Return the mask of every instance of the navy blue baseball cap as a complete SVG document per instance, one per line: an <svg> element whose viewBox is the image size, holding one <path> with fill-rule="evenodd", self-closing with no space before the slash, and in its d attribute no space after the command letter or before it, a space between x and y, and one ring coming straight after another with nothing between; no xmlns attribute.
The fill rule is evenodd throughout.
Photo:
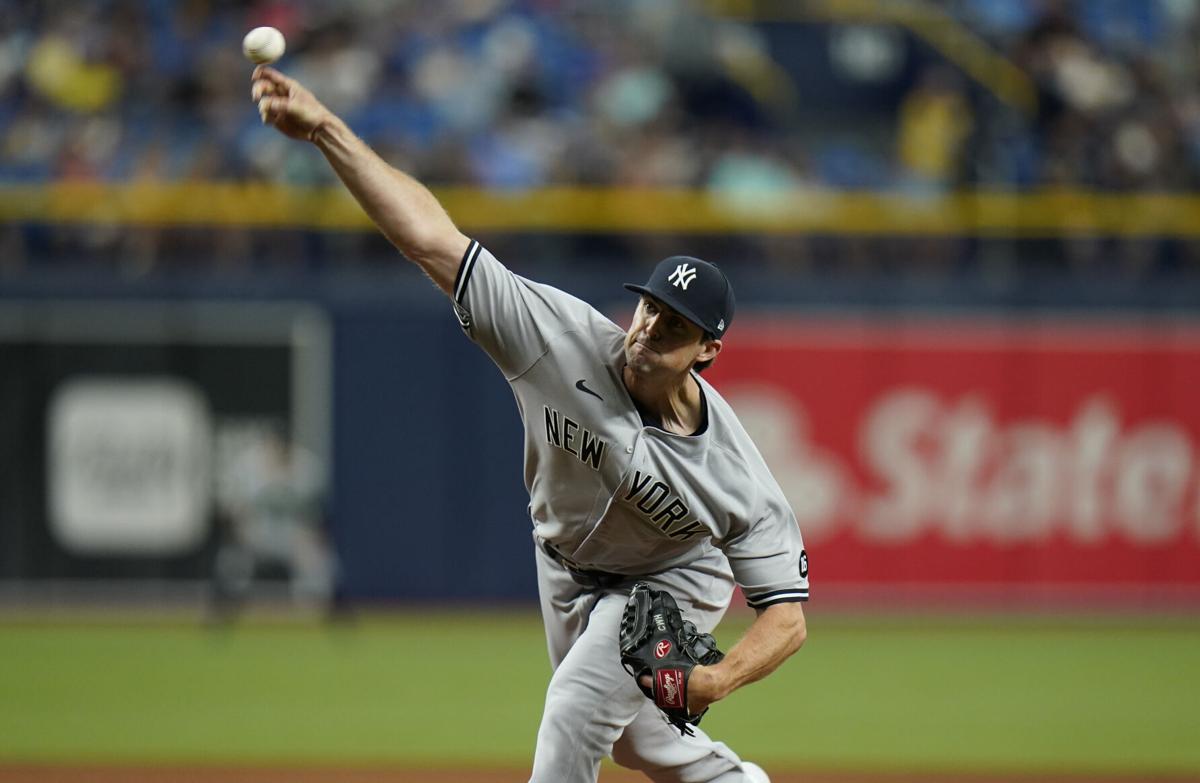
<svg viewBox="0 0 1200 783"><path fill-rule="evenodd" d="M627 283L623 286L631 291L652 296L663 302L700 327L712 337L722 338L731 323L734 314L735 300L731 285L722 271L714 264L689 256L671 256L659 262L644 285Z"/></svg>

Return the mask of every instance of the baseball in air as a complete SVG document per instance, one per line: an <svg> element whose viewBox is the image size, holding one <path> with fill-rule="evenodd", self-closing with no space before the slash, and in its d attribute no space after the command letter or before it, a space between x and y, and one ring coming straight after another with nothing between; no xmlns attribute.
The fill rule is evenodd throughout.
<svg viewBox="0 0 1200 783"><path fill-rule="evenodd" d="M243 39L243 54L252 62L258 64L265 64L272 63L280 59L285 51L285 40L283 35L278 29L268 26L261 26L251 30Z"/></svg>

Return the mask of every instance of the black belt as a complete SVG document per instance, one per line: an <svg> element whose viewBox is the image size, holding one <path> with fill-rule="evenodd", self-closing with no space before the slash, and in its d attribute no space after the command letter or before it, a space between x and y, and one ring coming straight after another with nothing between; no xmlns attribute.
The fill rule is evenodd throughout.
<svg viewBox="0 0 1200 783"><path fill-rule="evenodd" d="M542 540L542 546L547 555L558 564L563 567L577 584L589 589L608 589L614 587L623 582L637 578L627 575L582 568L559 552L548 542L548 541Z"/></svg>

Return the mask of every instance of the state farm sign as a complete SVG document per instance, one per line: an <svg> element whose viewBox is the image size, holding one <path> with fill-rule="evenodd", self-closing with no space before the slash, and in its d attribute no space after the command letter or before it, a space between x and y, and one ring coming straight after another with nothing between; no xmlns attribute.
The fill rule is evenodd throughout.
<svg viewBox="0 0 1200 783"><path fill-rule="evenodd" d="M1200 387L1200 330L1188 326L1056 323L904 322L878 325L761 321L741 324L710 375L741 416L795 508L820 579L865 581L1106 582L1200 583L1200 412L1193 396Z"/></svg>

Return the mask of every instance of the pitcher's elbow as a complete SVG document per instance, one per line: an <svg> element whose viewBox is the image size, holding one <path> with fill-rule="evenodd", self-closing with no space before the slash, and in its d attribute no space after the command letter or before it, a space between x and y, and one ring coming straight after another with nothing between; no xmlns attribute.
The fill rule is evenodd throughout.
<svg viewBox="0 0 1200 783"><path fill-rule="evenodd" d="M796 627L793 631L793 649L798 650L804 645L807 639L807 627L805 619L803 615L801 615Z"/></svg>
<svg viewBox="0 0 1200 783"><path fill-rule="evenodd" d="M778 604L779 610L778 618L782 624L782 629L786 634L790 644L790 648L793 653L801 648L807 639L807 627L806 620L801 603L797 602Z"/></svg>

